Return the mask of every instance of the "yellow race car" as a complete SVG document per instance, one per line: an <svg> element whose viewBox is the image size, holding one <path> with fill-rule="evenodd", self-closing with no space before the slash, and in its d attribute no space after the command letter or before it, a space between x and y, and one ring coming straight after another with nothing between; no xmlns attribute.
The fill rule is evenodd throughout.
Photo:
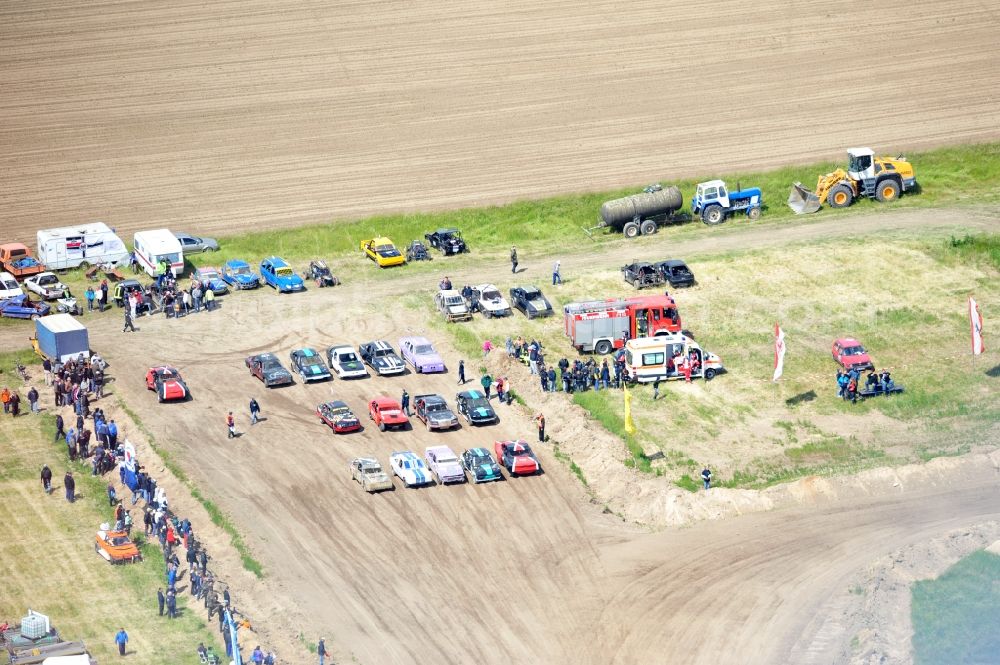
<svg viewBox="0 0 1000 665"><path fill-rule="evenodd" d="M381 268L395 266L404 264L406 260L402 254L395 246L390 239L383 237L378 237L371 239L363 240L360 245L362 251Z"/></svg>

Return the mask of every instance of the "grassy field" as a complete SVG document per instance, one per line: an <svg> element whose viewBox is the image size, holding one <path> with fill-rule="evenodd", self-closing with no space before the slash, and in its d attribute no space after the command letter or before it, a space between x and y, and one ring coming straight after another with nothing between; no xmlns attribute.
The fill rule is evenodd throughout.
<svg viewBox="0 0 1000 665"><path fill-rule="evenodd" d="M198 664L195 648L200 641L213 646L216 633L207 627L200 608L187 609L188 594L178 596L179 618L172 621L158 617L155 594L164 581L162 555L157 544L143 544L144 561L133 565L112 567L93 552L94 537L99 524L112 518L105 493L106 481L92 477L82 464L67 462L65 443L53 443L54 416L46 414L0 418L0 445L4 450L4 463L0 468L0 559L3 563L4 577L0 594L0 620L18 621L30 608L48 615L65 640L82 640L100 663L119 659L112 637L123 626L130 636L128 659L150 665ZM72 505L65 501L62 478L68 469L75 473L78 500ZM40 489L39 470L44 463L52 468L54 493L47 495ZM0 356L0 368L14 364L10 353ZM132 511L139 519L139 540L141 536L141 511ZM41 369L32 367L33 376L41 378Z"/></svg>
<svg viewBox="0 0 1000 665"><path fill-rule="evenodd" d="M964 453L979 443L982 433L1000 419L1000 387L994 377L998 353L989 351L973 368L968 347L967 293L975 293L985 313L1000 309L1000 236L923 241L901 235L893 237L847 239L706 257L691 265L700 282L693 288L674 292L686 328L693 332L703 347L721 355L728 371L711 382L665 384L656 403L647 385L634 389L633 414L638 430L632 437L623 432L624 403L620 391L575 394L573 400L607 429L623 438L628 453L624 464L668 477L682 487L693 490L701 463L712 462L718 486L761 487L804 475L850 472L868 467ZM889 367L906 394L853 404L837 399L830 345L834 337L853 335L865 342L879 368ZM561 331L561 320L527 320L517 316L499 321L476 320L466 325L432 324L449 333L458 348L472 356L486 336L499 345L507 335L540 339L551 362L574 355ZM545 289L557 310L569 302L601 296L627 296L634 293L613 270L573 277L561 287ZM789 347L783 380L772 384L773 323L781 321ZM528 379L526 375L513 377L515 386ZM648 460L653 453L663 453L662 459Z"/></svg>
<svg viewBox="0 0 1000 665"><path fill-rule="evenodd" d="M913 584L911 613L913 626L914 663L918 665L976 665L996 662L1000 649L1000 588L1000 556L980 550L960 561L937 579L917 582Z"/></svg>

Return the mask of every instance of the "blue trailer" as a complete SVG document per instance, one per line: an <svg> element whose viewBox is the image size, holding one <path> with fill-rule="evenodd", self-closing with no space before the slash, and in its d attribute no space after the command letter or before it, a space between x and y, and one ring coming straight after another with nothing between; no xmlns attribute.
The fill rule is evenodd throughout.
<svg viewBox="0 0 1000 665"><path fill-rule="evenodd" d="M52 360L64 361L82 355L87 359L90 355L89 339L87 328L71 315L67 314L58 314L36 319L36 334L34 340L36 352Z"/></svg>
<svg viewBox="0 0 1000 665"><path fill-rule="evenodd" d="M723 223L732 214L742 212L751 220L758 220L761 214L762 194L760 188L749 188L733 192L729 191L724 180L713 180L699 184L691 203L692 214L700 216L705 224L714 225Z"/></svg>

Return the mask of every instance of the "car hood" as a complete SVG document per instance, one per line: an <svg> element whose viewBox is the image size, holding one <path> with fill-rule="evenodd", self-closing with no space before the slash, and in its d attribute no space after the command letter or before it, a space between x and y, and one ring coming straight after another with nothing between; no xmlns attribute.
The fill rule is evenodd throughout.
<svg viewBox="0 0 1000 665"><path fill-rule="evenodd" d="M359 371L364 371L364 365L359 361L349 361L347 362L339 363L340 371L348 371L352 372Z"/></svg>
<svg viewBox="0 0 1000 665"><path fill-rule="evenodd" d="M379 413L382 422L389 424L398 424L407 422L408 420L407 416L401 410L393 409L391 410L384 410Z"/></svg>
<svg viewBox="0 0 1000 665"><path fill-rule="evenodd" d="M314 376L325 375L329 373L327 369L323 366L319 364L314 364L310 365L303 365L302 370L310 376Z"/></svg>
<svg viewBox="0 0 1000 665"><path fill-rule="evenodd" d="M847 355L841 356L844 363L850 366L863 365L871 364L870 356L866 353L848 356Z"/></svg>
<svg viewBox="0 0 1000 665"><path fill-rule="evenodd" d="M263 375L268 378L291 378L291 375L289 371L283 368L274 368L263 371Z"/></svg>
<svg viewBox="0 0 1000 665"><path fill-rule="evenodd" d="M473 465L474 471L477 477L485 477L500 476L500 466L491 462L481 462Z"/></svg>
<svg viewBox="0 0 1000 665"><path fill-rule="evenodd" d="M232 273L231 278L238 282L242 284L247 284L259 282L259 278L255 275L251 274L240 274Z"/></svg>
<svg viewBox="0 0 1000 665"><path fill-rule="evenodd" d="M470 408L469 412L471 417L475 419L478 418L482 419L495 417L495 413L485 407L481 406Z"/></svg>
<svg viewBox="0 0 1000 665"><path fill-rule="evenodd" d="M453 305L447 305L448 313L453 314L463 314L468 313L468 309L466 305L462 304L455 304Z"/></svg>
<svg viewBox="0 0 1000 665"><path fill-rule="evenodd" d="M438 353L428 353L426 354L414 354L414 362L419 365L430 364L443 364L443 359Z"/></svg>
<svg viewBox="0 0 1000 665"><path fill-rule="evenodd" d="M458 461L453 462L441 463L437 463L437 473L442 476L460 476L465 474L461 465Z"/></svg>
<svg viewBox="0 0 1000 665"><path fill-rule="evenodd" d="M376 368L391 369L398 369L403 367L403 362L398 356L394 355L390 356L378 356L373 359L373 363Z"/></svg>
<svg viewBox="0 0 1000 665"><path fill-rule="evenodd" d="M524 455L512 457L512 465L517 469L525 469L536 468L540 465L537 460L531 457Z"/></svg>
<svg viewBox="0 0 1000 665"><path fill-rule="evenodd" d="M451 422L456 420L454 413L450 410L440 410L438 411L433 411L426 414L429 420L436 422Z"/></svg>

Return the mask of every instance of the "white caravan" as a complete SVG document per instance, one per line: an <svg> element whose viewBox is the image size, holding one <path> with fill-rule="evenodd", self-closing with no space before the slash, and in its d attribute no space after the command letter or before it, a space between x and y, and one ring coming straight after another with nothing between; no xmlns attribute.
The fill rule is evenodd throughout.
<svg viewBox="0 0 1000 665"><path fill-rule="evenodd" d="M135 232L133 245L138 265L148 274L153 277L157 277L157 267L161 260L167 261L174 276L178 277L183 273L184 265L183 251L179 240L167 229Z"/></svg>
<svg viewBox="0 0 1000 665"><path fill-rule="evenodd" d="M39 230L36 235L37 241L38 259L52 270L58 270L107 264L128 265L129 252L124 242L104 222L94 222L74 226Z"/></svg>

